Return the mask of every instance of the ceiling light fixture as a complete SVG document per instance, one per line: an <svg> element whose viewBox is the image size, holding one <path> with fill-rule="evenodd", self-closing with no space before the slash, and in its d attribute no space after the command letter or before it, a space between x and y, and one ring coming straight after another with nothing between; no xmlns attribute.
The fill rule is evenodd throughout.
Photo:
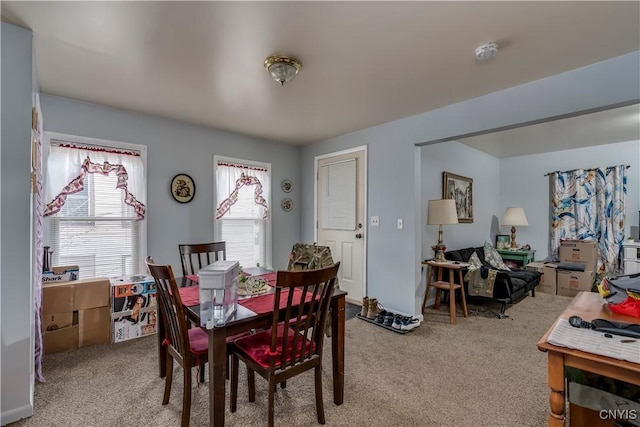
<svg viewBox="0 0 640 427"><path fill-rule="evenodd" d="M272 55L265 59L264 66L271 76L273 78L282 85L286 82L291 81L298 73L302 65L300 61L294 57L277 55Z"/></svg>
<svg viewBox="0 0 640 427"><path fill-rule="evenodd" d="M490 42L479 46L475 49L475 53L476 59L481 60L488 60L496 54L498 50L498 44L494 42Z"/></svg>

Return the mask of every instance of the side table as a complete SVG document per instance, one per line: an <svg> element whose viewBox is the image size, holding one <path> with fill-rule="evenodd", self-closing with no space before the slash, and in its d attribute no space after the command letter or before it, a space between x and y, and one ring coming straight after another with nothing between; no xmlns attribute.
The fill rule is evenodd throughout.
<svg viewBox="0 0 640 427"><path fill-rule="evenodd" d="M497 251L501 256L503 260L515 261L520 263L520 268L524 268L528 263L533 262L535 255L535 250L517 250L501 249L497 249Z"/></svg>
<svg viewBox="0 0 640 427"><path fill-rule="evenodd" d="M430 287L436 288L436 296L434 308L439 310L440 302L440 298L441 290L445 290L450 292L449 298L450 312L450 324L456 324L455 290L460 290L464 316L468 318L468 314L463 282L462 269L469 265L465 263L445 262L427 261L421 263L431 268L427 275L427 284L423 300L421 313L424 314ZM443 270L449 270L449 282L443 281ZM459 284L454 283L454 278L456 271L459 280Z"/></svg>

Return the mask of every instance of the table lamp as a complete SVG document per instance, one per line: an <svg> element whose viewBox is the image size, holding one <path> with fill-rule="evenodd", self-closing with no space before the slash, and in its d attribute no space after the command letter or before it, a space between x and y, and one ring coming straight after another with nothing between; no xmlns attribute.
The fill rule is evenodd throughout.
<svg viewBox="0 0 640 427"><path fill-rule="evenodd" d="M452 199L441 199L437 200L428 200L428 214L427 225L439 225L438 242L435 246L432 247L436 254L435 259L436 262L445 262L444 252L446 248L443 241L443 225L458 224L458 219L455 201Z"/></svg>
<svg viewBox="0 0 640 427"><path fill-rule="evenodd" d="M528 222L523 208L519 207L508 207L505 212L502 218L501 225L511 226L510 247L513 249L517 248L516 241L516 226L528 226Z"/></svg>

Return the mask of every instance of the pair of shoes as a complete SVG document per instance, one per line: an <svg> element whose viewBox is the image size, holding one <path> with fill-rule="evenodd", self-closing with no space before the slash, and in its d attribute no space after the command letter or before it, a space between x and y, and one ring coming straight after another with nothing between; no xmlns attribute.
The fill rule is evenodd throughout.
<svg viewBox="0 0 640 427"><path fill-rule="evenodd" d="M388 313L386 310L382 310L376 315L375 319L374 319L376 323L383 324L386 317L387 317Z"/></svg>
<svg viewBox="0 0 640 427"><path fill-rule="evenodd" d="M383 325L386 326L392 326L395 316L395 314L387 311L384 316L383 321Z"/></svg>
<svg viewBox="0 0 640 427"><path fill-rule="evenodd" d="M384 311L384 307L379 303L378 302L376 298L370 298L369 301L368 305L368 309L366 317L369 319L375 319L378 314L382 311Z"/></svg>
<svg viewBox="0 0 640 427"><path fill-rule="evenodd" d="M409 331L414 329L420 325L420 320L411 316L403 316L399 314L394 317L392 327L396 329Z"/></svg>
<svg viewBox="0 0 640 427"><path fill-rule="evenodd" d="M362 306L360 314L361 317L367 317L368 310L369 304L369 299L366 295L362 300Z"/></svg>

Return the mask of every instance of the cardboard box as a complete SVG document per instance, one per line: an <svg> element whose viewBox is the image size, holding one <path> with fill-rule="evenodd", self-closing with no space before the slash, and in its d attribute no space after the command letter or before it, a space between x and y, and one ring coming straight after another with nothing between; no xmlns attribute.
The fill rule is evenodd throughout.
<svg viewBox="0 0 640 427"><path fill-rule="evenodd" d="M111 341L115 343L156 333L157 313L156 286L153 276L143 275L136 275L111 279Z"/></svg>
<svg viewBox="0 0 640 427"><path fill-rule="evenodd" d="M42 285L42 308L44 316L53 314L72 313L74 309L74 287L72 283L50 283Z"/></svg>
<svg viewBox="0 0 640 427"><path fill-rule="evenodd" d="M594 278L594 271L583 271L585 272L557 269L557 295L574 297L574 296L583 291L591 291L593 286Z"/></svg>
<svg viewBox="0 0 640 427"><path fill-rule="evenodd" d="M536 286L535 290L540 292L547 293L555 295L557 294L557 280L556 273L557 265L552 263L545 263L537 261L530 263L526 265L526 269L537 271L542 274L540 282L538 286Z"/></svg>
<svg viewBox="0 0 640 427"><path fill-rule="evenodd" d="M110 342L110 308L107 306L78 310L78 346L79 348L97 344L106 343Z"/></svg>
<svg viewBox="0 0 640 427"><path fill-rule="evenodd" d="M157 332L157 312L156 307L146 307L140 309L136 318L129 315L122 315L127 312L111 313L111 342L116 343L153 334Z"/></svg>
<svg viewBox="0 0 640 427"><path fill-rule="evenodd" d="M76 264L72 266L63 266L53 267L51 271L43 272L42 275L42 283L59 283L78 280L79 276L79 268Z"/></svg>
<svg viewBox="0 0 640 427"><path fill-rule="evenodd" d="M71 311L67 313L51 314L43 314L42 319L42 331L52 331L69 327L73 325L74 315Z"/></svg>
<svg viewBox="0 0 640 427"><path fill-rule="evenodd" d="M78 346L78 325L74 325L72 326L52 331L47 331L43 332L43 339L44 355L71 350L77 350Z"/></svg>
<svg viewBox="0 0 640 427"><path fill-rule="evenodd" d="M111 283L109 279L105 277L106 278L97 278L78 280L73 282L74 290L74 310L84 310L99 307L109 307L110 303L110 289Z"/></svg>
<svg viewBox="0 0 640 427"><path fill-rule="evenodd" d="M595 271L597 268L597 258L598 254L596 242L592 241L567 240L560 243L559 254L560 262L568 262L585 264L585 271Z"/></svg>

